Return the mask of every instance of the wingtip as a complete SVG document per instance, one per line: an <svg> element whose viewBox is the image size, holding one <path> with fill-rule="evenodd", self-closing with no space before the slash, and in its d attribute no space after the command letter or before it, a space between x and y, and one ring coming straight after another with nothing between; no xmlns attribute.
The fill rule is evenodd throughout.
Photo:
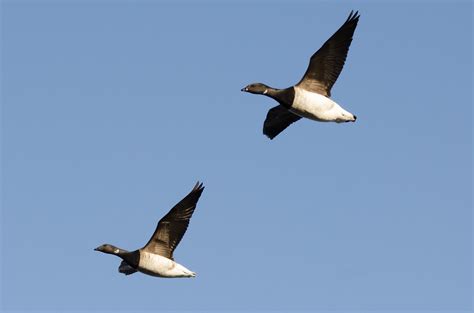
<svg viewBox="0 0 474 313"><path fill-rule="evenodd" d="M358 9L357 11L351 10L351 11L347 19L347 23L348 21L357 20L358 20L360 16L359 11L358 13Z"/></svg>
<svg viewBox="0 0 474 313"><path fill-rule="evenodd" d="M205 186L204 187L203 182L201 182L198 180L195 185L193 189L193 191L196 190L204 190Z"/></svg>
<svg viewBox="0 0 474 313"><path fill-rule="evenodd" d="M275 136L271 136L270 134L263 132L263 133L268 139L273 140L273 138L277 137Z"/></svg>
<svg viewBox="0 0 474 313"><path fill-rule="evenodd" d="M271 141L272 140L277 136L271 136L267 135L267 139L268 137Z"/></svg>

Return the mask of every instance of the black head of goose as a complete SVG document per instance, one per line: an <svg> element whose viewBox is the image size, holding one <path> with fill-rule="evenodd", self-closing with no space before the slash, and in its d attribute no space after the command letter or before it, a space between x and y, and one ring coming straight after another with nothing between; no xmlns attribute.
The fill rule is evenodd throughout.
<svg viewBox="0 0 474 313"><path fill-rule="evenodd" d="M154 233L148 242L143 248L130 252L109 244L103 244L93 250L115 255L123 260L119 267L119 272L129 275L138 271L152 276L173 278L178 277L196 277L195 273L174 261L173 253L186 231L198 201L204 189L203 184L198 182L194 187L191 192L178 203L159 221Z"/></svg>
<svg viewBox="0 0 474 313"><path fill-rule="evenodd" d="M308 68L300 82L293 86L285 89L275 89L261 83L253 83L241 89L241 91L268 96L276 100L280 104L269 110L263 128L263 133L271 139L275 137L291 124L303 117L317 121L328 122L352 122L356 121L356 116L344 109L330 98L330 91L343 68L356 26L359 20L360 14L352 11L345 22L323 45L319 50L312 55Z"/></svg>

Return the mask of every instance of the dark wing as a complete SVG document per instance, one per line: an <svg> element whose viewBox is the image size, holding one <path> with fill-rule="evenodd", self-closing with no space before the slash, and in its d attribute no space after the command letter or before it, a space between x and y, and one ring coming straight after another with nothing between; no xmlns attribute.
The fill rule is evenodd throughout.
<svg viewBox="0 0 474 313"><path fill-rule="evenodd" d="M119 269L118 267L119 272L125 274L125 275L129 275L134 273L138 271L137 270L130 266L127 262L123 261L120 264Z"/></svg>
<svg viewBox="0 0 474 313"><path fill-rule="evenodd" d="M294 122L298 121L301 117L292 113L287 109L281 105L279 105L269 110L267 116L265 120L263 129L263 133L271 139L275 137L290 125Z"/></svg>
<svg viewBox="0 0 474 313"><path fill-rule="evenodd" d="M196 205L204 189L203 184L198 182L197 182L192 191L177 204L159 221L156 229L150 240L145 246L143 250L163 256L173 260L173 251L179 243L187 229L191 217L196 207Z"/></svg>
<svg viewBox="0 0 474 313"><path fill-rule="evenodd" d="M331 89L337 79L343 68L356 26L359 20L360 15L356 12L351 11L350 15L345 22L324 44L311 58L308 68L302 79L297 85L302 87L307 90L313 91L329 97Z"/></svg>

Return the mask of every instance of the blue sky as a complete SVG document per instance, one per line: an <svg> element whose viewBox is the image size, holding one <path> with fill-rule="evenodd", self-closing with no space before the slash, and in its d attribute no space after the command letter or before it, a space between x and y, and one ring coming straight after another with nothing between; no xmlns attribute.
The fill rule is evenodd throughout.
<svg viewBox="0 0 474 313"><path fill-rule="evenodd" d="M415 312L437 310L449 312L472 310L472 69L472 3L466 1L372 2L318 1L230 2L90 1L3 1L1 18L2 164L2 310L82 311L93 310L230 310L391 311ZM344 21L351 9L359 10L361 16L344 70L332 90L333 99L358 116L357 123L331 124L300 120L272 141L262 135L263 120L274 100L239 92L246 84L259 81L280 89L294 84L302 77L311 56ZM160 218L190 190L198 179L207 185L186 235L174 254L177 261L199 274L196 279L159 279L139 274L126 277L116 272L120 259L92 251L97 245L108 242L129 250L145 245Z"/></svg>

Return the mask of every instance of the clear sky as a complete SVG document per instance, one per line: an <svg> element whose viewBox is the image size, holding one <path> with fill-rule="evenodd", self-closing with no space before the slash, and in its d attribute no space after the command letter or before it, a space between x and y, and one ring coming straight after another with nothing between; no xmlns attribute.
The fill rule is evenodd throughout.
<svg viewBox="0 0 474 313"><path fill-rule="evenodd" d="M452 312L472 309L472 174L472 135L473 7L471 1L365 2L325 1L194 2L128 1L9 1L2 1L1 73L2 77L2 310L84 310L220 310L398 311L413 312L438 310ZM240 92L246 84L259 81L278 88L289 87L301 79L310 57L346 19L351 9L359 10L361 16L344 70L332 90L334 100L358 116L357 123L333 124L300 120L272 141L262 135L262 126L267 110L276 104L272 99ZM99 244L110 243L131 251L146 244L160 218L199 181L203 181L206 187L186 234L174 254L177 261L199 274L195 279L158 279L138 273L127 277L116 271L121 259L93 251Z"/></svg>

